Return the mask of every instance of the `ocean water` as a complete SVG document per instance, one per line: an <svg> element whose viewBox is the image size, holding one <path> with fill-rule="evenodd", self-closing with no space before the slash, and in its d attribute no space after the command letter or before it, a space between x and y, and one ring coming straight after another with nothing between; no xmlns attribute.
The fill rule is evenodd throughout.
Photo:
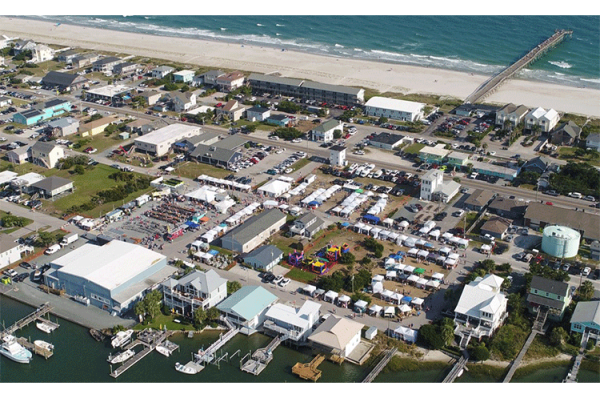
<svg viewBox="0 0 600 398"><path fill-rule="evenodd" d="M600 88L600 16L594 16L36 16L37 19L117 30L158 35L229 41L333 56L364 59L456 70L474 73L493 74L523 55L553 33L555 29L572 29L574 35L521 73L520 78L581 87Z"/></svg>

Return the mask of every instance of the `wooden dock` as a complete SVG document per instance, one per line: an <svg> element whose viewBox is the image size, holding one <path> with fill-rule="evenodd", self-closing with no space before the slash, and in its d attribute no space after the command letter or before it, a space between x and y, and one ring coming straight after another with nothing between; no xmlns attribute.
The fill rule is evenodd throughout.
<svg viewBox="0 0 600 398"><path fill-rule="evenodd" d="M585 331L582 337L581 345L580 350L578 354L575 358L573 365L567 376L563 381L563 383L577 383L577 375L580 368L581 362L584 358L585 352L589 338L589 331Z"/></svg>
<svg viewBox="0 0 600 398"><path fill-rule="evenodd" d="M456 362L451 370L448 375L444 378L443 383L452 383L456 380L455 379L459 377L460 372L464 369L469 357L468 358L468 353L465 349L463 356Z"/></svg>
<svg viewBox="0 0 600 398"><path fill-rule="evenodd" d="M503 82L512 77L520 70L538 59L542 56L549 50L563 41L566 36L570 36L573 32L570 30L556 30L554 34L531 50L525 55L485 82L480 86L471 94L465 99L465 103L474 103L485 98L487 96L495 91Z"/></svg>
<svg viewBox="0 0 600 398"><path fill-rule="evenodd" d="M145 346L145 348L131 358L124 362L121 366L110 373L113 378L116 378L122 374L150 353L160 344L173 334L173 331L153 331L151 339L149 335L143 341L139 338L130 343L125 348L126 350L141 344Z"/></svg>
<svg viewBox="0 0 600 398"><path fill-rule="evenodd" d="M266 367L270 363L273 358L273 352L280 344L282 340L279 335L269 343L266 347L258 349L252 354L251 358L241 366L241 370L258 376Z"/></svg>
<svg viewBox="0 0 600 398"><path fill-rule="evenodd" d="M0 339L7 335L10 335L28 325L31 323L41 319L45 315L49 313L53 309L49 303L45 303L37 309L32 313L23 318L16 322L12 325L1 332L0 333ZM52 323L54 325L58 328L58 324ZM49 322L51 321L44 320L44 322Z"/></svg>
<svg viewBox="0 0 600 398"><path fill-rule="evenodd" d="M196 357L197 361L209 363L216 359L214 356L218 349L222 347L230 340L239 333L239 329L233 328L223 335L221 335L217 341L216 341L210 346L205 350L200 350Z"/></svg>
<svg viewBox="0 0 600 398"><path fill-rule="evenodd" d="M382 358L373 369L366 377L361 383L371 383L377 376L386 366L397 351L396 346L394 348L387 350Z"/></svg>
<svg viewBox="0 0 600 398"><path fill-rule="evenodd" d="M21 345L34 353L43 357L46 359L50 358L53 354L53 350L49 350L39 347L33 343L23 337L19 337L18 339L17 337L17 342Z"/></svg>
<svg viewBox="0 0 600 398"><path fill-rule="evenodd" d="M320 354L309 363L297 363L293 366L292 371L293 373L306 380L316 381L321 377L322 371L317 368L325 358L325 356L321 354Z"/></svg>

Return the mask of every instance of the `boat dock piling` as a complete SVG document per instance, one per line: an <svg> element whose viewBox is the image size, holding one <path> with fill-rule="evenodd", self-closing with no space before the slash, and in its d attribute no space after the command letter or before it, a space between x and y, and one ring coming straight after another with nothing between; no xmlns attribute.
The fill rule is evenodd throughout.
<svg viewBox="0 0 600 398"><path fill-rule="evenodd" d="M246 362L241 365L241 370L258 376L266 367L273 358L273 352L280 344L282 340L281 340L280 336L278 336L270 342L266 347L257 349L252 355L250 359Z"/></svg>
<svg viewBox="0 0 600 398"><path fill-rule="evenodd" d="M383 357L380 361L367 376L361 383L371 383L377 376L386 366L397 351L396 347L386 351Z"/></svg>
<svg viewBox="0 0 600 398"><path fill-rule="evenodd" d="M145 346L143 350L136 354L131 358L124 362L120 367L113 371L112 369L112 365L110 366L111 370L110 376L116 378L134 365L146 356L173 334L173 331L153 331L145 330L139 334L137 339L124 348L129 349L141 344Z"/></svg>
<svg viewBox="0 0 600 398"><path fill-rule="evenodd" d="M11 335L18 330L19 330L26 326L32 322L39 320L45 315L49 313L52 309L52 307L49 303L45 303L37 309L32 313L23 318L1 332L0 333L0 339L7 335ZM53 323L48 320L44 320L44 322L49 323L58 327L58 324Z"/></svg>
<svg viewBox="0 0 600 398"><path fill-rule="evenodd" d="M309 363L297 363L293 366L292 371L293 373L306 380L316 381L321 377L322 371L317 368L325 358L324 354L319 354Z"/></svg>
<svg viewBox="0 0 600 398"><path fill-rule="evenodd" d="M492 93L505 81L515 75L518 71L532 63L545 54L549 50L563 41L566 36L572 35L572 30L556 30L554 34L531 50L525 55L491 78L486 81L465 99L465 103L474 103L485 98L487 96Z"/></svg>
<svg viewBox="0 0 600 398"><path fill-rule="evenodd" d="M233 328L228 331L210 346L205 350L203 350L198 354L196 356L197 361L201 362L210 363L216 359L215 356L217 350L224 346L226 343L239 333L239 329Z"/></svg>
<svg viewBox="0 0 600 398"><path fill-rule="evenodd" d="M456 378L458 378L461 373L461 371L467 366L465 366L468 361L469 358L468 353L465 348L463 352L463 356L456 362L451 370L448 374L444 379L442 383L452 383L454 382Z"/></svg>
<svg viewBox="0 0 600 398"><path fill-rule="evenodd" d="M16 338L18 343L29 350L33 351L34 353L43 357L47 360L49 358L53 355L53 350L51 350L45 349L36 345L23 337Z"/></svg>

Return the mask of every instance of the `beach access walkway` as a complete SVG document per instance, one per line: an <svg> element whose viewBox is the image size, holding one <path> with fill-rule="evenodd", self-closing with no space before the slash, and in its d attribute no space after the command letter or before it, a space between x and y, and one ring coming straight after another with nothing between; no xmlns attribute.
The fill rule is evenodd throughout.
<svg viewBox="0 0 600 398"><path fill-rule="evenodd" d="M573 366L569 372L567 376L563 381L563 383L577 383L577 375L580 368L581 362L585 354L585 349L587 348L587 344L589 340L589 331L586 330L583 335L579 352L574 361Z"/></svg>
<svg viewBox="0 0 600 398"><path fill-rule="evenodd" d="M361 383L371 383L377 376L386 366L397 351L396 346L394 348L387 350L382 358L373 369L365 378Z"/></svg>
<svg viewBox="0 0 600 398"><path fill-rule="evenodd" d="M487 96L495 91L503 82L512 77L519 71L536 60L543 55L550 49L563 41L564 38L572 34L572 30L556 30L554 34L548 38L531 50L525 55L485 82L480 86L471 94L465 99L465 103L474 103L485 98Z"/></svg>

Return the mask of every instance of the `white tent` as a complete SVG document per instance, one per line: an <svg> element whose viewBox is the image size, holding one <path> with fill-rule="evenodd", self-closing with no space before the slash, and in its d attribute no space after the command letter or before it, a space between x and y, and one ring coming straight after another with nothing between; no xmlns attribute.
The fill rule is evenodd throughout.
<svg viewBox="0 0 600 398"><path fill-rule="evenodd" d="M442 273L435 273L432 275L432 279L440 281L443 280L444 276Z"/></svg>
<svg viewBox="0 0 600 398"><path fill-rule="evenodd" d="M412 238L413 237L408 237L403 241L403 245L410 248L414 248L415 247L416 239Z"/></svg>
<svg viewBox="0 0 600 398"><path fill-rule="evenodd" d="M452 267L456 265L457 262L458 261L449 257L444 261L444 265Z"/></svg>
<svg viewBox="0 0 600 398"><path fill-rule="evenodd" d="M443 234L442 237L443 240L448 241L453 237L453 234L452 234L448 232L447 232Z"/></svg>
<svg viewBox="0 0 600 398"><path fill-rule="evenodd" d="M383 224L388 226L393 225L394 221L394 220L390 218L387 218L383 220Z"/></svg>
<svg viewBox="0 0 600 398"><path fill-rule="evenodd" d="M386 278L388 279L392 279L397 277L397 273L394 269L393 271L387 271L386 274Z"/></svg>
<svg viewBox="0 0 600 398"><path fill-rule="evenodd" d="M382 231L380 228L375 227L371 229L370 234L372 236L375 238L378 238L379 233Z"/></svg>
<svg viewBox="0 0 600 398"><path fill-rule="evenodd" d="M426 283L427 288L428 287L431 287L435 289L436 289L440 286L440 282L435 280L431 280Z"/></svg>
<svg viewBox="0 0 600 398"><path fill-rule="evenodd" d="M383 308L381 306L377 305L374 305L370 307L369 310L368 310L371 315L375 315L375 316L379 315L379 314Z"/></svg>
<svg viewBox="0 0 600 398"><path fill-rule="evenodd" d="M401 326L398 327L398 328L393 331L393 333L396 337L408 342L415 343L417 339L417 331L416 331L412 329Z"/></svg>
<svg viewBox="0 0 600 398"><path fill-rule="evenodd" d="M384 262L384 266L387 268L389 266L395 265L396 264L396 260L392 258L387 258Z"/></svg>
<svg viewBox="0 0 600 398"><path fill-rule="evenodd" d="M413 266L409 265L405 265L404 272L405 273L411 273L415 271L413 270L417 269Z"/></svg>
<svg viewBox="0 0 600 398"><path fill-rule="evenodd" d="M217 211L222 214L226 213L228 209L236 204L235 200L234 200L230 198L227 199L217 203L214 205L216 210Z"/></svg>
<svg viewBox="0 0 600 398"><path fill-rule="evenodd" d="M446 246L447 247L444 247L440 248L438 252L443 255L448 256L452 251L452 249Z"/></svg>
<svg viewBox="0 0 600 398"><path fill-rule="evenodd" d="M380 294L381 298L385 300L390 299L393 294L393 292L389 290L385 289Z"/></svg>
<svg viewBox="0 0 600 398"><path fill-rule="evenodd" d="M490 245L484 244L480 247L480 251L484 253L490 252L492 248Z"/></svg>
<svg viewBox="0 0 600 398"><path fill-rule="evenodd" d="M354 308L363 312L365 311L368 304L367 302L362 300L359 300L354 303Z"/></svg>
<svg viewBox="0 0 600 398"><path fill-rule="evenodd" d="M273 208L278 206L280 204L276 201L272 200L268 200L264 202L263 201L263 206L266 210L267 209Z"/></svg>
<svg viewBox="0 0 600 398"><path fill-rule="evenodd" d="M417 257L421 257L425 258L429 255L429 251L425 250L419 250L418 254L417 252Z"/></svg>
<svg viewBox="0 0 600 398"><path fill-rule="evenodd" d="M343 295L338 298L338 302L343 303L347 303L351 301L351 299L350 297L346 295Z"/></svg>
<svg viewBox="0 0 600 398"><path fill-rule="evenodd" d="M406 304L403 304L397 308L401 311L399 312L405 313L409 312L413 309L408 305Z"/></svg>
<svg viewBox="0 0 600 398"><path fill-rule="evenodd" d="M397 240L400 235L398 233L394 232L390 232L390 234L388 236L388 240L395 242L397 242Z"/></svg>
<svg viewBox="0 0 600 398"><path fill-rule="evenodd" d="M424 278L420 278L416 281L416 285L424 288L427 284L428 282L428 280Z"/></svg>
<svg viewBox="0 0 600 398"><path fill-rule="evenodd" d="M388 230L382 229L380 233L379 234L379 239L386 240L389 238L390 232Z"/></svg>
<svg viewBox="0 0 600 398"><path fill-rule="evenodd" d="M457 242L460 247L466 248L468 246L469 242L469 240L467 239L459 239L458 242Z"/></svg>
<svg viewBox="0 0 600 398"><path fill-rule="evenodd" d="M384 309L384 316L387 317L393 317L395 314L395 307L393 306L386 306Z"/></svg>
<svg viewBox="0 0 600 398"><path fill-rule="evenodd" d="M408 227L409 226L409 222L405 220L404 220L399 223L399 227L403 229Z"/></svg>
<svg viewBox="0 0 600 398"><path fill-rule="evenodd" d="M415 246L424 246L426 243L426 241L422 239L418 239L417 241L416 239Z"/></svg>
<svg viewBox="0 0 600 398"><path fill-rule="evenodd" d="M384 275L381 275L379 274L372 277L372 282L381 282L385 279Z"/></svg>
<svg viewBox="0 0 600 398"><path fill-rule="evenodd" d="M396 271L400 271L401 272L405 270L406 266L407 265L399 263L394 266L394 268Z"/></svg>
<svg viewBox="0 0 600 398"><path fill-rule="evenodd" d="M454 260L458 260L460 256L458 253L452 253L447 257Z"/></svg>
<svg viewBox="0 0 600 398"><path fill-rule="evenodd" d="M329 301L332 303L334 303L336 298L338 298L339 294L337 292L330 290L324 296L325 301Z"/></svg>
<svg viewBox="0 0 600 398"><path fill-rule="evenodd" d="M382 282L376 282L372 283L372 288L373 294L379 293L383 291L383 286Z"/></svg>
<svg viewBox="0 0 600 398"><path fill-rule="evenodd" d="M424 303L424 299L416 297L417 298L413 298L412 302L411 300L411 305L416 306L420 306Z"/></svg>
<svg viewBox="0 0 600 398"><path fill-rule="evenodd" d="M413 247L409 251L408 249L407 255L411 257L416 257L419 252L419 249Z"/></svg>
<svg viewBox="0 0 600 398"><path fill-rule="evenodd" d="M434 230L430 232L429 231L429 236L437 240L440 235L441 231L439 230Z"/></svg>
<svg viewBox="0 0 600 398"><path fill-rule="evenodd" d="M407 280L410 282L417 282L420 278L416 275L412 275L407 278Z"/></svg>
<svg viewBox="0 0 600 398"><path fill-rule="evenodd" d="M402 294L398 293L395 293L391 296L390 300L395 302L399 304L404 296Z"/></svg>
<svg viewBox="0 0 600 398"><path fill-rule="evenodd" d="M311 285L307 284L302 290L309 295L311 295L315 292L316 288L314 285Z"/></svg>

